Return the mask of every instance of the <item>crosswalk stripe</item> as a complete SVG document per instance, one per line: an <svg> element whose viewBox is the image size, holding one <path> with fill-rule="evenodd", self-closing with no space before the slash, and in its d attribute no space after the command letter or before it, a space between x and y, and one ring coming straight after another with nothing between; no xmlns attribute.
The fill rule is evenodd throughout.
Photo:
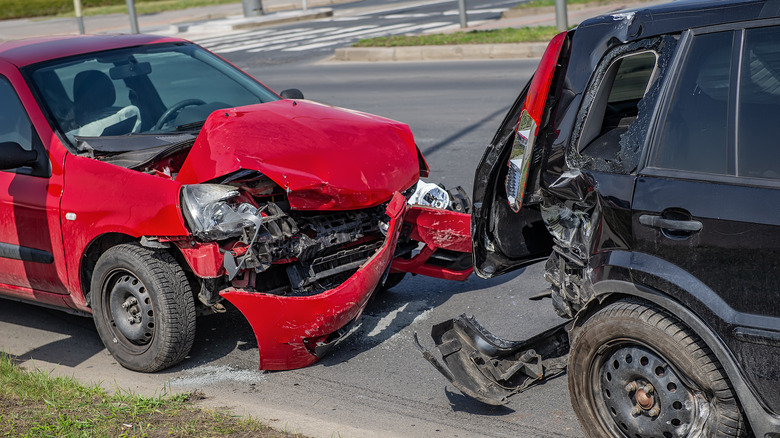
<svg viewBox="0 0 780 438"><path fill-rule="evenodd" d="M325 41L335 39L330 37L325 38L320 38L310 44L283 49L283 51L300 51L311 50L331 46L345 41L338 39L328 42ZM452 23L439 22L435 23L429 23L421 25L407 25L407 27L396 28L394 33L415 31L416 30L422 30L450 25ZM388 30L380 28L373 31L364 33L360 36L363 38L386 35Z"/></svg>
<svg viewBox="0 0 780 438"><path fill-rule="evenodd" d="M310 25L306 27L277 29L258 29L237 33L198 38L198 43L215 52L225 54L243 51L253 53L275 51L300 52L319 49L340 44L347 44L359 38L366 38L424 31L428 32L455 26L450 17L457 15L459 11L451 9L429 13L418 13L411 9L399 5L349 16L335 17L318 21L329 27L317 28ZM497 9L498 3L482 5L483 9L473 9L468 11L468 15L475 15L502 12L505 8ZM367 16L376 16L372 24L355 24L348 27L338 24L365 20ZM375 19L384 20L403 20L408 22L383 25ZM427 0L425 4L433 5L447 2L452 0ZM422 21L423 17L438 21L419 24L410 23L409 21Z"/></svg>
<svg viewBox="0 0 780 438"><path fill-rule="evenodd" d="M242 43L237 45L226 45L225 47L210 49L222 53L231 53L239 51L250 51L254 49L263 48L270 45L280 43L284 43L293 41L297 41L310 38L318 34L326 33L338 28L331 27L331 28L314 29L310 31L284 35L266 38L249 42Z"/></svg>
<svg viewBox="0 0 780 438"><path fill-rule="evenodd" d="M266 35L275 31L274 29L262 29L242 33L238 34L230 34L222 36L200 38L199 40L201 45L213 45L218 43L222 41L236 41L257 36Z"/></svg>
<svg viewBox="0 0 780 438"><path fill-rule="evenodd" d="M360 27L351 28L352 31L335 35L326 36L319 38L299 38L291 39L284 42L291 42L297 40L306 39L313 42L336 39L348 39L348 37L358 36L363 34L376 32L384 29L401 27L405 25L400 24L398 25L386 26L383 28L374 26L370 29L354 30ZM257 47L247 50L250 53L256 53L268 50L263 47Z"/></svg>
<svg viewBox="0 0 780 438"><path fill-rule="evenodd" d="M288 37L292 35L296 35L316 33L326 32L333 29L338 29L335 27L331 27L329 28L306 28L288 29L270 33L245 35L243 33L240 37L233 40L228 40L212 45L207 45L208 48L218 50L232 48L240 45L250 43L248 44L256 43L261 40L264 41L270 38L276 40L276 39Z"/></svg>
<svg viewBox="0 0 780 438"><path fill-rule="evenodd" d="M399 24L358 31L340 35L335 35L314 39L313 39L311 44L295 47L284 51L298 51L309 50L313 44L321 44L322 42L336 40L335 42L327 44L328 45L336 44L340 41L354 39L345 37L353 37L358 36L362 37L368 34L374 35L375 34L382 34L392 30L397 30L409 26L408 22L407 23Z"/></svg>

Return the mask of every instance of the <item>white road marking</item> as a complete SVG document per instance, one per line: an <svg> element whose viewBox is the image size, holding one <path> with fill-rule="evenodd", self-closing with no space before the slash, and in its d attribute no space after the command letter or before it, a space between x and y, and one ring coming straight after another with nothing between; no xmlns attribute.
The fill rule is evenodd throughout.
<svg viewBox="0 0 780 438"><path fill-rule="evenodd" d="M251 51L255 49L262 48L273 44L297 41L310 38L311 36L329 32L338 28L324 28L322 29L316 29L309 31L296 33L292 36L287 34L285 35L271 37L236 45L227 45L213 48L209 47L209 49L221 53L230 53L240 51Z"/></svg>
<svg viewBox="0 0 780 438"><path fill-rule="evenodd" d="M322 28L303 27L283 29L261 29L228 35L215 36L199 39L198 43L215 52L224 54L244 51L252 53L275 51L300 52L349 43L359 38L396 35L415 32L428 33L443 29L453 28L457 23L439 21L419 24L401 23L384 26L377 24L357 25L349 27L340 26L336 23L364 20L366 16L378 15L378 18L390 20L427 18L432 19L458 15L458 10L428 13L404 13L403 10L410 10L409 5L397 5L390 7L350 16L342 16L329 19L318 20L324 23L333 23L334 26ZM469 9L468 14L473 15L502 12L506 8ZM423 5L431 5L449 2L453 0L431 0ZM396 14L386 14L393 11L400 11Z"/></svg>
<svg viewBox="0 0 780 438"><path fill-rule="evenodd" d="M390 27L394 27L392 34L399 34L404 32L408 32L427 29L432 27L449 25L449 23L430 23L423 25L405 25L389 26L359 33L351 36L361 36L361 38L367 38L377 36L387 35ZM334 45L345 41L339 38L343 36L329 37L316 39L310 44L284 49L284 51L300 51L311 50ZM335 39L337 41L330 41Z"/></svg>

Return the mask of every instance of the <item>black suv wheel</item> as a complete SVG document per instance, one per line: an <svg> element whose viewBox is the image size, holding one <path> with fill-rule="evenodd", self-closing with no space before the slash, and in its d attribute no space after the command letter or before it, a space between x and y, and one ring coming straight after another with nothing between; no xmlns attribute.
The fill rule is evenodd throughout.
<svg viewBox="0 0 780 438"><path fill-rule="evenodd" d="M572 405L585 432L591 437L616 437L659 438L704 436L709 437L740 437L746 435L745 424L732 388L723 370L708 347L683 323L656 306L634 301L620 301L606 307L587 319L575 334L568 369L568 380Z"/></svg>

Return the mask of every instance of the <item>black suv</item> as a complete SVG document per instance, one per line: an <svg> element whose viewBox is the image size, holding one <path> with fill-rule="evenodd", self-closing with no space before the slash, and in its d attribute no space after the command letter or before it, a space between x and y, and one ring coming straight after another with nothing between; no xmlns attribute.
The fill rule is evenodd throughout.
<svg viewBox="0 0 780 438"><path fill-rule="evenodd" d="M472 233L476 272L483 277L492 277L546 259L546 278L550 283L549 296L565 324L524 341L512 342L494 337L472 318L461 317L433 326L432 333L444 363L425 351L424 355L461 391L484 402L498 404L536 382L567 371L572 404L584 430L591 437L780 437L780 34L780 1L679 1L595 18L552 39L536 72L504 120L477 168L473 198Z"/></svg>

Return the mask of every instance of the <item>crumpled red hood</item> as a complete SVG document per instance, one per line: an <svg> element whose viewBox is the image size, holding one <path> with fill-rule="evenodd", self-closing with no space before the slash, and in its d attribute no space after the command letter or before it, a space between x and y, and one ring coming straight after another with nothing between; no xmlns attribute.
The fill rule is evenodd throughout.
<svg viewBox="0 0 780 438"><path fill-rule="evenodd" d="M282 100L261 104L216 111L209 116L176 178L180 182L186 184L202 183L241 169L258 170L287 190L291 207L301 210L349 210L374 206L391 199L393 192L406 190L419 179L419 164L414 140L408 125L369 114L332 107L309 101Z"/></svg>

